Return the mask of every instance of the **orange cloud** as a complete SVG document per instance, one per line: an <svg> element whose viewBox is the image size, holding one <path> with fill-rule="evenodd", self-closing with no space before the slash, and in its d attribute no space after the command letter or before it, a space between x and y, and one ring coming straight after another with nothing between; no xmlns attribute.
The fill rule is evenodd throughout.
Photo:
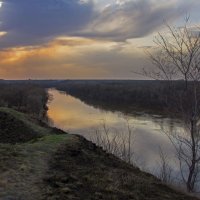
<svg viewBox="0 0 200 200"><path fill-rule="evenodd" d="M143 63L144 60L141 53L141 49L133 47L133 43L119 43L107 41L90 39L75 37L59 37L46 44L41 46L35 46L12 48L0 51L0 78L9 79L59 79L76 78L74 79L83 78L133 78L134 74L130 72L135 68L142 66L141 59Z"/></svg>
<svg viewBox="0 0 200 200"><path fill-rule="evenodd" d="M89 39L77 38L59 37L47 44L42 46L32 47L31 46L27 47L12 48L0 52L0 78L14 79L19 78L19 79L23 78L68 78L72 77L83 78L87 78L93 76L105 75L105 70L97 67L84 66L84 63L79 63L78 65L78 60L82 53L80 50L81 46L86 46L91 45L96 42Z"/></svg>

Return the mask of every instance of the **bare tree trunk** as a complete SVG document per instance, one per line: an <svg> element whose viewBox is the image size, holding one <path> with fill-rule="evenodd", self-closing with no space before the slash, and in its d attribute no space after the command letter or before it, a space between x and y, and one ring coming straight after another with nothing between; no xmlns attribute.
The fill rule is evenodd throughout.
<svg viewBox="0 0 200 200"><path fill-rule="evenodd" d="M195 168L197 164L198 164L196 160L197 160L196 149L195 137L196 133L196 121L197 120L193 119L191 121L191 147L192 151L191 166L189 168L189 173L187 181L187 191L189 192L193 192L194 190L195 176L194 178L195 174Z"/></svg>

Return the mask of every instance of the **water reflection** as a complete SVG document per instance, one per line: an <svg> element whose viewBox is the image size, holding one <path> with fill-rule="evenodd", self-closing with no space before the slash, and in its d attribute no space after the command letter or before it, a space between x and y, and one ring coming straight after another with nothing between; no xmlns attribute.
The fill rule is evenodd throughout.
<svg viewBox="0 0 200 200"><path fill-rule="evenodd" d="M127 130L126 129L124 117L129 117L129 122L134 128L134 147L135 157L139 164L141 168L153 170L156 169L159 158L158 149L162 146L163 151L167 153L169 158L173 160L174 158L173 148L166 135L162 133L160 126L165 127L171 130L177 129L181 127L176 121L156 115L151 116L143 113L135 115L125 116L121 113L117 112L111 112L95 108L91 106L87 105L79 100L69 95L60 92L54 89L49 90L49 92L53 97L53 100L49 104L49 108L48 115L53 121L55 126L69 132L82 135L88 139L91 139L94 134L94 130L97 130L101 125L103 120L109 128L113 128L117 130L126 134ZM176 166L173 161L174 166L175 171L176 170Z"/></svg>

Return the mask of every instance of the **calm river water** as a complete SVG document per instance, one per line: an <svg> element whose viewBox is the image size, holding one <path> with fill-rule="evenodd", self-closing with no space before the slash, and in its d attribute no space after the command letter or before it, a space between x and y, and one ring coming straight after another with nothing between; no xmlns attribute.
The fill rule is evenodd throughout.
<svg viewBox="0 0 200 200"><path fill-rule="evenodd" d="M55 126L70 133L82 135L88 139L92 139L95 134L95 131L101 127L103 121L109 129L116 130L115 133L116 134L120 133L127 134L127 129L126 122L125 118L128 118L130 126L133 128L134 139L134 143L132 147L134 151L134 158L138 166L145 170L148 170L154 173L156 173L158 169L158 163L160 162L159 155L159 148L162 148L163 152L166 152L170 163L172 161L174 170L176 171L176 165L174 161L174 150L167 137L160 128L163 127L168 130L176 131L180 128L180 124L176 121L171 119L156 115L149 115L142 112L130 115L125 115L119 112L111 112L89 106L78 99L59 91L54 89L50 89L49 92L53 97L53 100L49 102L49 108L48 115L53 122L54 126Z"/></svg>

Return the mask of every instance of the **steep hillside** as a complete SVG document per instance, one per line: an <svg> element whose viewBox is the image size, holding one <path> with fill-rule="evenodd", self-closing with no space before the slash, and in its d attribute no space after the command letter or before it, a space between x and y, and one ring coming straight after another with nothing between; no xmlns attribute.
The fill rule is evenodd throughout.
<svg viewBox="0 0 200 200"><path fill-rule="evenodd" d="M191 197L176 191L163 184L155 177L147 173L142 172L137 168L127 164L114 156L105 152L99 147L80 136L67 134L60 130L42 125L40 123L28 116L10 109L0 108L0 124L1 128L0 135L1 140L0 147L0 200L82 200L96 200L100 199L107 200L165 200L195 200L195 197Z"/></svg>
<svg viewBox="0 0 200 200"><path fill-rule="evenodd" d="M25 114L16 111L12 109L0 107L0 142L3 143L11 143L13 144L18 143L22 143L42 136L46 134L48 134L49 130L48 129L50 128L45 127L45 125L42 127L36 119L33 119L29 116Z"/></svg>

